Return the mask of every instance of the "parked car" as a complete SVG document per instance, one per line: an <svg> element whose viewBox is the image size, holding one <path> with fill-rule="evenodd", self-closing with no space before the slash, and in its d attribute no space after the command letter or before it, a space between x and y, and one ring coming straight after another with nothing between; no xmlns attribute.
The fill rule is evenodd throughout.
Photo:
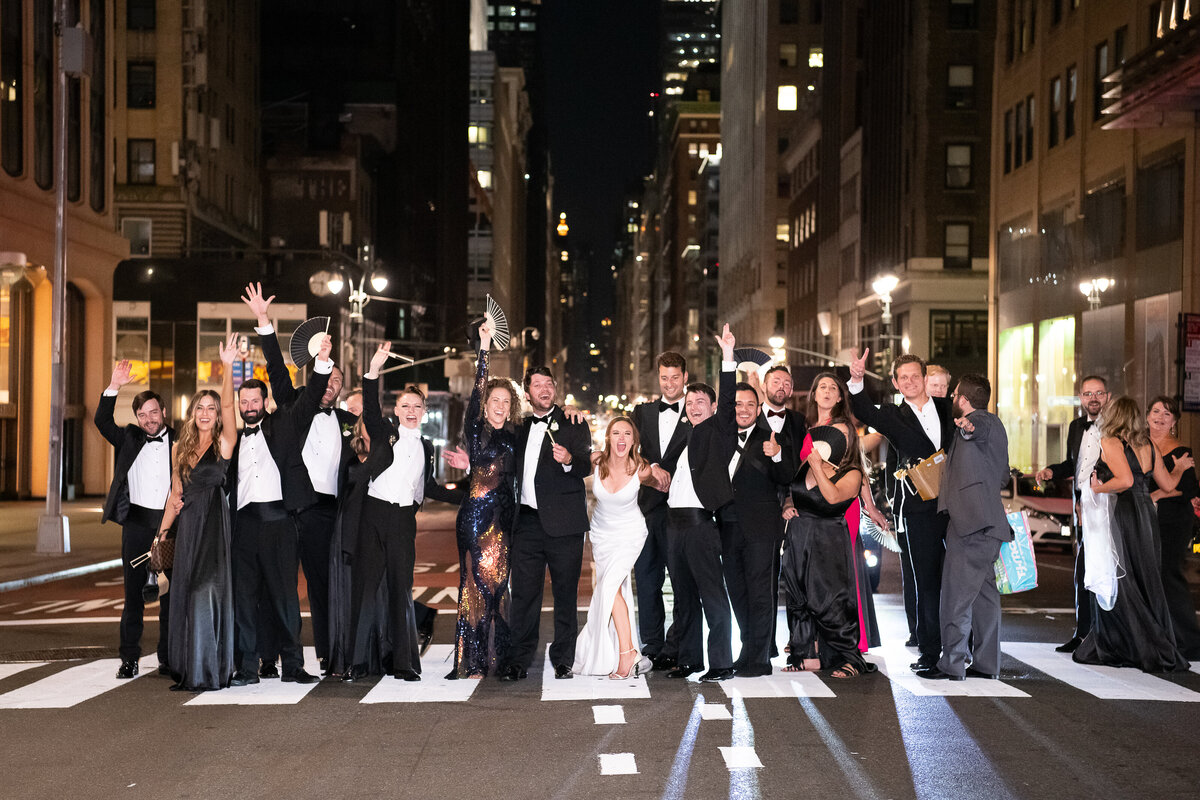
<svg viewBox="0 0 1200 800"><path fill-rule="evenodd" d="M1006 510L1010 512L1024 511L1028 520L1031 537L1034 545L1056 546L1070 551L1072 547L1072 515L1074 499L1070 481L1050 481L1040 486L1033 476L1023 474L1014 469L1010 488L1001 492Z"/></svg>

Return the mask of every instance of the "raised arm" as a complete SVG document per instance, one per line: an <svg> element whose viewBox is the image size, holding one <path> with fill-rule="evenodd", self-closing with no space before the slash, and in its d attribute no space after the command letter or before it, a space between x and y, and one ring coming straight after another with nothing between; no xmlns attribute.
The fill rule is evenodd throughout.
<svg viewBox="0 0 1200 800"><path fill-rule="evenodd" d="M492 333L490 325L485 321L479 328L480 346L477 356L477 371L474 385L464 417L464 435L468 452L469 460L474 461L481 446L480 435L482 420L482 405L489 374L489 355Z"/></svg>
<svg viewBox="0 0 1200 800"><path fill-rule="evenodd" d="M318 411L332 371L333 363L330 357L332 341L330 336L325 335L322 340L319 351L311 369L305 388L294 403L286 407L281 404L277 396L275 405L291 415L295 424L309 421Z"/></svg>
<svg viewBox="0 0 1200 800"><path fill-rule="evenodd" d="M286 367L276 334L271 323L269 315L269 305L276 297L265 298L260 283L249 283L242 298L256 318L256 331L263 354L266 359L269 382L277 407L282 408L289 406L302 394L292 383L290 374Z"/></svg>
<svg viewBox="0 0 1200 800"><path fill-rule="evenodd" d="M729 431L736 431L736 366L734 352L736 341L726 322L721 335L714 337L721 348L722 354L722 369L719 380L719 390L716 414L719 426L723 429ZM727 369L731 363L733 366Z"/></svg>
<svg viewBox="0 0 1200 800"><path fill-rule="evenodd" d="M363 376L363 407L362 418L373 445L386 446L392 432L383 417L379 401L378 375L380 370L387 360L391 342L383 342L371 357L368 370Z"/></svg>
<svg viewBox="0 0 1200 800"><path fill-rule="evenodd" d="M104 438L115 447L119 447L124 440L123 430L114 421L115 406L119 389L132 381L130 361L126 359L118 362L114 369L108 386L99 401L94 418L94 423Z"/></svg>
<svg viewBox="0 0 1200 800"><path fill-rule="evenodd" d="M218 445L221 457L227 460L232 457L237 435L235 407L236 403L232 375L232 363L237 355L239 334L231 333L225 345L219 345L219 353L222 364L222 386L220 408L222 427L221 436Z"/></svg>

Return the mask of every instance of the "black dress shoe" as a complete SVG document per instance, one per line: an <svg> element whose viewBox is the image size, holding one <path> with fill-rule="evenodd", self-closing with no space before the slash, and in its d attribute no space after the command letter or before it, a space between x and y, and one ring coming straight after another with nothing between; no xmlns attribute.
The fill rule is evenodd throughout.
<svg viewBox="0 0 1200 800"><path fill-rule="evenodd" d="M364 667L360 666L355 666L347 669L345 673L341 677L341 681L350 683L362 680L366 677L366 671Z"/></svg>
<svg viewBox="0 0 1200 800"><path fill-rule="evenodd" d="M554 667L556 679L573 679L573 672L571 668L563 664L559 664Z"/></svg>
<svg viewBox="0 0 1200 800"><path fill-rule="evenodd" d="M499 680L507 682L514 682L527 678L527 671L515 664L510 664L501 668L498 672L498 676Z"/></svg>
<svg viewBox="0 0 1200 800"><path fill-rule="evenodd" d="M915 673L918 677L929 680L941 680L964 681L966 676L953 675L944 672L935 665L930 668L917 670Z"/></svg>
<svg viewBox="0 0 1200 800"><path fill-rule="evenodd" d="M1056 647L1054 651L1061 653L1072 653L1079 647L1082 642L1082 637L1074 636L1065 643Z"/></svg>
<svg viewBox="0 0 1200 800"><path fill-rule="evenodd" d="M915 635L910 635L903 645L906 647L917 647L918 643Z"/></svg>
<svg viewBox="0 0 1200 800"><path fill-rule="evenodd" d="M676 679L686 678L693 674L703 671L703 665L680 665L668 672L666 677Z"/></svg>
<svg viewBox="0 0 1200 800"><path fill-rule="evenodd" d="M666 671L674 669L677 665L677 659L673 656L662 654L652 657L653 671Z"/></svg>
<svg viewBox="0 0 1200 800"><path fill-rule="evenodd" d="M254 684L260 683L259 677L250 672L242 671L236 671L230 680L230 686L244 686Z"/></svg>
<svg viewBox="0 0 1200 800"><path fill-rule="evenodd" d="M320 673L324 675L328 674L329 670L329 664L328 659L324 658L318 658L318 665Z"/></svg>
<svg viewBox="0 0 1200 800"><path fill-rule="evenodd" d="M731 668L725 668L721 669L712 669L705 673L700 679L703 682L717 682L732 679L735 675L735 670Z"/></svg>
<svg viewBox="0 0 1200 800"><path fill-rule="evenodd" d="M914 671L931 669L936 667L938 660L938 656L929 656L923 655L918 658L918 660L910 664L910 669Z"/></svg>
<svg viewBox="0 0 1200 800"><path fill-rule="evenodd" d="M966 677L979 678L993 680L999 680L999 673L987 673L977 669L972 666L966 668L965 673Z"/></svg>
<svg viewBox="0 0 1200 800"><path fill-rule="evenodd" d="M260 661L259 677L265 679L272 679L279 678L280 674L274 661L270 662Z"/></svg>
<svg viewBox="0 0 1200 800"><path fill-rule="evenodd" d="M123 660L116 674L116 679L130 679L139 674L139 665L137 660Z"/></svg>
<svg viewBox="0 0 1200 800"><path fill-rule="evenodd" d="M292 672L281 676L281 682L292 682L302 684L311 684L319 682L318 678L308 673L302 668L298 668Z"/></svg>
<svg viewBox="0 0 1200 800"><path fill-rule="evenodd" d="M414 670L410 669L401 669L394 672L392 676L397 679L411 682L420 681L422 676Z"/></svg>

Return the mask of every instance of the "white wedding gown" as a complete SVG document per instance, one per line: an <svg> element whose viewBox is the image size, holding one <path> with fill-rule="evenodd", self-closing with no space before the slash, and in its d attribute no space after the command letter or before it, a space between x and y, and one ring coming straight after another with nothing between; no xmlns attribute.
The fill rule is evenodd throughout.
<svg viewBox="0 0 1200 800"><path fill-rule="evenodd" d="M619 591L624 598L633 645L640 653L641 645L634 613L634 596L631 577L633 566L641 551L647 535L646 523L637 502L640 485L636 475L630 476L624 486L612 494L606 490L596 469L593 481L593 492L596 502L591 521L590 538L593 558L597 566L597 575L586 622L577 639L573 672L583 675L607 675L617 670L620 650L614 624L611 618L614 602Z"/></svg>

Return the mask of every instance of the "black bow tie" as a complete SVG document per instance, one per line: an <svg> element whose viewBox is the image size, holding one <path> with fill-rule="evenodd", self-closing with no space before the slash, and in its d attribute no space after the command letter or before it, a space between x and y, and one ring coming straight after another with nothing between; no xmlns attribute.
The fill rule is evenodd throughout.
<svg viewBox="0 0 1200 800"><path fill-rule="evenodd" d="M145 434L145 443L160 442L164 442L166 437L165 431L156 436L152 436L148 434Z"/></svg>
<svg viewBox="0 0 1200 800"><path fill-rule="evenodd" d="M784 418L786 415L786 410L782 410L778 411L771 409L767 409L766 414L767 418L775 417Z"/></svg>
<svg viewBox="0 0 1200 800"><path fill-rule="evenodd" d="M677 413L679 412L679 402L677 401L673 403L668 403L660 399L658 402L658 409L660 413L670 410Z"/></svg>
<svg viewBox="0 0 1200 800"><path fill-rule="evenodd" d="M751 431L749 430L739 432L739 439L742 444L745 444Z"/></svg>
<svg viewBox="0 0 1200 800"><path fill-rule="evenodd" d="M332 415L334 408L332 407L319 408L317 412L327 416Z"/></svg>
<svg viewBox="0 0 1200 800"><path fill-rule="evenodd" d="M547 424L549 421L549 415L542 417L538 417L536 416L532 417L532 424Z"/></svg>
<svg viewBox="0 0 1200 800"><path fill-rule="evenodd" d="M1093 420L1085 420L1083 427L1083 429L1086 433L1093 425L1095 421Z"/></svg>
<svg viewBox="0 0 1200 800"><path fill-rule="evenodd" d="M243 428L243 435L248 436L255 435L260 433L260 426L247 426Z"/></svg>

